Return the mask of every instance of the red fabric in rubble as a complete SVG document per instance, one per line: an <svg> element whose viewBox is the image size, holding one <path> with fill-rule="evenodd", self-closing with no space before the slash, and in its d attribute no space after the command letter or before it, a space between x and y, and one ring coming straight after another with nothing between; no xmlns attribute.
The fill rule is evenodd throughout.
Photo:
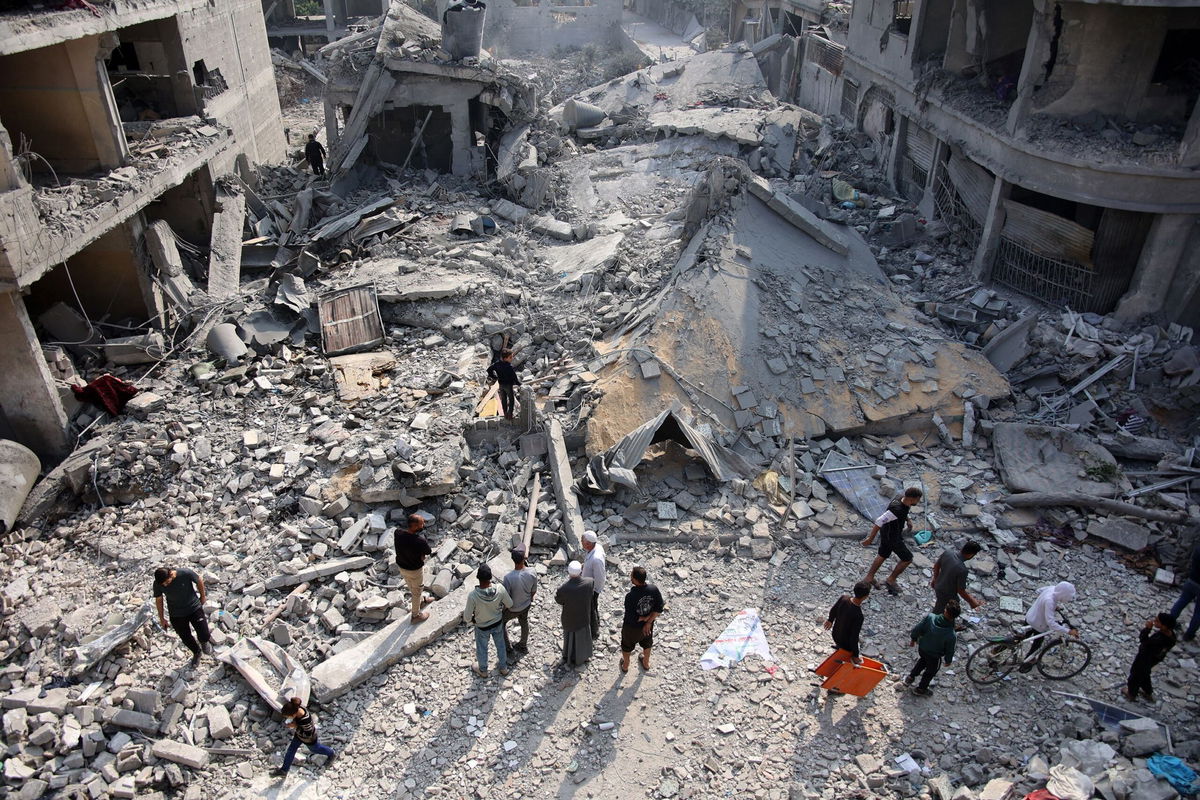
<svg viewBox="0 0 1200 800"><path fill-rule="evenodd" d="M73 386L72 390L78 400L91 403L103 409L113 416L118 415L129 400L139 392L138 388L131 384L110 374L106 374L83 386Z"/></svg>

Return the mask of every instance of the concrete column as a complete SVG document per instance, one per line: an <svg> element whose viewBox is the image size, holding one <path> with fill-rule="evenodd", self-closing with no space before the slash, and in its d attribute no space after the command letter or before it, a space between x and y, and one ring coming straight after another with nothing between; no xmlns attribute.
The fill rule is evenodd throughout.
<svg viewBox="0 0 1200 800"><path fill-rule="evenodd" d="M1038 0L1035 5L1015 99L1010 108L1006 126L1009 135L1016 136L1022 133L1029 117L1034 89L1043 76L1043 66L1049 58L1049 48L1052 32L1052 20L1044 9L1044 3Z"/></svg>
<svg viewBox="0 0 1200 800"><path fill-rule="evenodd" d="M0 408L12 429L16 440L42 456L58 457L68 452L68 420L23 301L18 293L7 292L0 295L0 340L5 344L0 353Z"/></svg>
<svg viewBox="0 0 1200 800"><path fill-rule="evenodd" d="M994 182L992 192L979 246L976 252L973 264L973 273L977 280L984 281L989 279L1004 222L1004 212L1003 203L1011 194L1011 184L997 177Z"/></svg>
<svg viewBox="0 0 1200 800"><path fill-rule="evenodd" d="M330 35L328 40L333 41L334 38L332 34L335 29L335 23L334 0L323 0L323 5L325 17L325 26Z"/></svg>
<svg viewBox="0 0 1200 800"><path fill-rule="evenodd" d="M1135 320L1145 315L1164 310L1175 273L1185 254L1186 247L1197 220L1195 215L1171 214L1157 216L1153 222L1142 251L1129 289L1119 303L1114 313L1117 318L1125 320Z"/></svg>
<svg viewBox="0 0 1200 800"><path fill-rule="evenodd" d="M1190 119L1181 140L1180 149L1180 165L1186 168L1193 168L1200 167L1200 101L1194 104Z"/></svg>
<svg viewBox="0 0 1200 800"><path fill-rule="evenodd" d="M326 132L326 146L328 151L332 151L338 140L337 105L327 96L324 100L324 121Z"/></svg>
<svg viewBox="0 0 1200 800"><path fill-rule="evenodd" d="M909 119L893 108L890 113L893 113L893 131L889 145L889 151L886 156L888 160L885 166L889 184L894 190L898 191L898 181L901 159L904 152L904 143L907 137L907 128L910 123Z"/></svg>
<svg viewBox="0 0 1200 800"><path fill-rule="evenodd" d="M452 157L451 170L452 174L460 176L467 176L471 174L472 162L471 153L474 142L468 103L462 102L450 107L452 131Z"/></svg>
<svg viewBox="0 0 1200 800"><path fill-rule="evenodd" d="M104 63L99 60L98 35L68 42L63 45L83 109L91 130L98 160L103 169L113 169L124 165L128 157L128 150L122 126Z"/></svg>

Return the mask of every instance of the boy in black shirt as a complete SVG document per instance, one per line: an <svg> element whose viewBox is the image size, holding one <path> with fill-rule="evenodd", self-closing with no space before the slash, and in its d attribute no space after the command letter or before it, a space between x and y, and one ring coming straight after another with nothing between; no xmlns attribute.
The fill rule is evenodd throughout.
<svg viewBox="0 0 1200 800"><path fill-rule="evenodd" d="M1167 654L1173 647L1176 641L1175 631L1176 621L1174 617L1164 612L1147 621L1139 635L1140 644L1129 674L1127 686L1122 688L1122 696L1131 701L1136 701L1138 693L1144 693L1147 701L1153 703L1154 699L1150 675L1152 667L1164 660Z"/></svg>
<svg viewBox="0 0 1200 800"><path fill-rule="evenodd" d="M653 641L653 623L663 611L665 607L661 593L656 586L647 583L647 573L644 567L636 566L631 570L630 581L633 586L626 594L624 602L624 614L621 635L621 654L620 668L623 673L628 671L630 657L635 647L640 645L642 649L640 664L644 670L650 670L650 658Z"/></svg>
<svg viewBox="0 0 1200 800"><path fill-rule="evenodd" d="M853 586L853 597L846 595L841 596L831 609L824 625L825 630L832 630L832 637L837 648L847 650L851 655L853 663L861 665L859 638L864 617L861 606L870 593L871 585L863 580Z"/></svg>
<svg viewBox="0 0 1200 800"><path fill-rule="evenodd" d="M513 353L511 349L506 348L500 351L500 357L487 369L487 377L498 382L498 391L504 416L508 420L513 419L515 407L515 386L520 384L515 369L512 365Z"/></svg>
<svg viewBox="0 0 1200 800"><path fill-rule="evenodd" d="M896 581L899 575L908 567L912 560L912 553L902 538L906 527L910 532L913 526L908 519L909 511L922 499L922 491L916 487L906 489L903 495L893 500L883 514L877 519L868 536L862 542L862 547L871 547L877 535L880 535L880 544L877 556L874 560L864 580L874 586L876 573L890 554L895 553L900 561L885 581L885 587L891 595L901 594Z"/></svg>

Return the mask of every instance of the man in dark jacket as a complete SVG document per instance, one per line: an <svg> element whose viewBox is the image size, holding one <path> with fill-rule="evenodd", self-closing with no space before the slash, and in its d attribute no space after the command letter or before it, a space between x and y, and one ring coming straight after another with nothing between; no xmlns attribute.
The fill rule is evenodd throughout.
<svg viewBox="0 0 1200 800"><path fill-rule="evenodd" d="M1191 556L1188 575L1183 584L1180 596L1170 611L1170 615L1178 621L1182 613L1189 603L1195 603L1190 621L1182 638L1185 642L1193 641L1200 627L1200 540L1193 549Z"/></svg>
<svg viewBox="0 0 1200 800"><path fill-rule="evenodd" d="M956 601L951 600L945 604L942 613L927 614L910 632L910 646L918 646L918 661L904 681L904 686L911 686L918 675L924 674L918 686L913 689L913 693L923 697L932 694L928 685L939 670L942 662L947 666L951 664L956 644L955 621L960 613L960 607Z"/></svg>
<svg viewBox="0 0 1200 800"><path fill-rule="evenodd" d="M874 525L868 535L862 542L862 546L868 547L872 546L878 534L881 538L877 556L874 560L864 580L874 586L877 571L891 554L895 553L900 561L885 581L885 587L891 596L900 594L900 590L896 582L898 577L912 561L912 553L902 538L906 528L911 532L912 526L908 519L909 511L922 499L922 491L917 488L907 488L901 497L895 498L889 505L886 511L876 519Z"/></svg>
<svg viewBox="0 0 1200 800"><path fill-rule="evenodd" d="M861 606L870 593L871 585L864 581L855 584L853 588L853 596L845 595L841 596L832 607L824 626L824 630L832 630L832 637L836 647L848 651L854 664L861 664L859 638L864 618Z"/></svg>
<svg viewBox="0 0 1200 800"><path fill-rule="evenodd" d="M1163 661L1176 642L1175 629L1177 620L1168 613L1161 613L1146 622L1139 635L1139 647L1128 677L1127 686L1122 688L1122 696L1131 701L1136 701L1138 693L1144 693L1147 701L1153 703L1154 698L1150 675L1152 667Z"/></svg>
<svg viewBox="0 0 1200 800"><path fill-rule="evenodd" d="M521 383L512 364L514 354L511 349L506 348L501 351L498 359L490 365L487 371L487 378L497 381L502 410L505 418L509 420L513 419L515 408L515 387Z"/></svg>
<svg viewBox="0 0 1200 800"><path fill-rule="evenodd" d="M313 171L314 175L318 177L324 177L325 171L323 162L326 155L326 150L320 143L316 141L314 134L310 134L307 142L305 146L305 157Z"/></svg>

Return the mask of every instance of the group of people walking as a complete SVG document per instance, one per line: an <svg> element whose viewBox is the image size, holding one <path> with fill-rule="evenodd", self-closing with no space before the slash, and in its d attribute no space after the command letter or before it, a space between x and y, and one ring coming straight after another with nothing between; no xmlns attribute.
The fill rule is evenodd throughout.
<svg viewBox="0 0 1200 800"><path fill-rule="evenodd" d="M910 631L909 646L918 648L918 660L902 683L907 688L921 678L912 691L921 697L933 694L929 685L943 663L948 666L953 660L963 602L975 611L984 603L967 590L968 562L983 549L977 542L969 541L958 548L947 548L934 564L930 586L935 594L932 609ZM875 576L890 555L896 555L898 563L882 584L893 597L902 593L897 580L914 559L903 535L912 531L909 512L924 496L919 488L908 488L876 519L862 545L870 548L879 537L879 549L864 579L855 584L850 594L841 596L831 608L823 627L831 631L835 647L848 652L853 663L861 663L859 639L864 619L862 605L879 583ZM1193 641L1200 626L1200 541L1193 549L1181 594L1170 611L1160 613L1146 622L1139 634L1139 647L1121 694L1133 702L1141 694L1151 703L1154 698L1150 675L1151 668L1162 661L1175 644L1178 619L1189 604L1195 604L1183 641ZM1035 635L1049 632L1078 637L1078 630L1067 621L1061 607L1077 597L1074 584L1064 581L1041 589L1025 616L1032 642L1020 670L1026 672L1032 669L1044 639Z"/></svg>

